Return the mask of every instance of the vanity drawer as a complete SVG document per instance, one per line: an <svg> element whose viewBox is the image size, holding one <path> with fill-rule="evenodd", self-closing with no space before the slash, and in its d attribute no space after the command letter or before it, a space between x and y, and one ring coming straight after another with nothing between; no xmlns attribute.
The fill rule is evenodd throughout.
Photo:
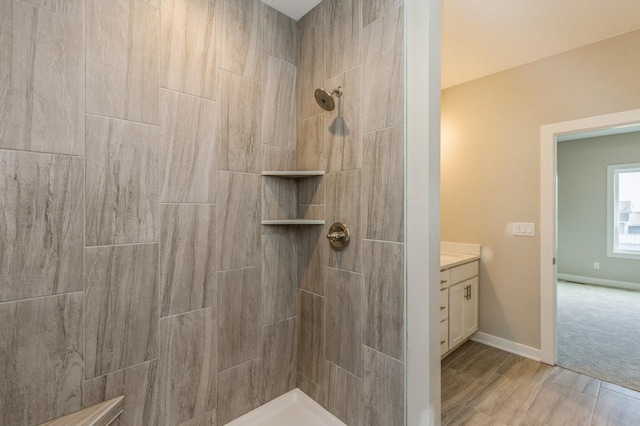
<svg viewBox="0 0 640 426"><path fill-rule="evenodd" d="M443 270L445 271L441 271L440 282L441 288L444 288L449 286L450 284L450 270Z"/></svg>
<svg viewBox="0 0 640 426"><path fill-rule="evenodd" d="M469 279L473 277L478 275L479 267L479 261L476 261L471 262L455 267L449 270L450 274L450 284L455 284Z"/></svg>
<svg viewBox="0 0 640 426"><path fill-rule="evenodd" d="M449 348L448 341L448 320L443 320L445 321L441 321L440 328L440 335L441 355L442 355L447 352Z"/></svg>
<svg viewBox="0 0 640 426"><path fill-rule="evenodd" d="M448 319L448 315L449 311L448 307L449 297L448 292L449 294L449 290L450 289L446 288L441 290L440 295L440 320L442 321Z"/></svg>

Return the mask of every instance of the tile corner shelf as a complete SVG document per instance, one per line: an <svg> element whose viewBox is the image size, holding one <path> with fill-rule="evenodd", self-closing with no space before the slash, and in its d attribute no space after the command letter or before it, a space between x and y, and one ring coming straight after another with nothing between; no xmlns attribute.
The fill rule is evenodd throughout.
<svg viewBox="0 0 640 426"><path fill-rule="evenodd" d="M279 219L275 220L263 220L261 225L324 225L326 221L319 219Z"/></svg>
<svg viewBox="0 0 640 426"><path fill-rule="evenodd" d="M262 171L262 177L275 177L289 179L311 178L316 177L321 177L325 175L325 171ZM292 218L288 219L266 219L261 222L262 225L278 226L297 225L324 225L326 222L322 219L313 219Z"/></svg>
<svg viewBox="0 0 640 426"><path fill-rule="evenodd" d="M263 171L262 176L278 177L289 178L301 178L321 176L325 175L325 171Z"/></svg>

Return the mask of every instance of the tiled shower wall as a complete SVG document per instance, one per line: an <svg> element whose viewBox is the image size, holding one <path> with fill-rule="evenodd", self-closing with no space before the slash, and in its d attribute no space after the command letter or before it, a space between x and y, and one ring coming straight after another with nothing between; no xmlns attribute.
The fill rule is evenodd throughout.
<svg viewBox="0 0 640 426"><path fill-rule="evenodd" d="M124 393L126 403L119 425L221 425L296 386L296 268L288 268L294 253L292 230L260 228L264 169L296 168L296 135L297 23L255 0L0 0L0 425L35 425ZM285 183L272 182L267 189L278 192Z"/></svg>
<svg viewBox="0 0 640 426"><path fill-rule="evenodd" d="M298 202L300 214L313 217L324 212L326 227L300 228L299 284L298 386L350 426L404 425L404 291L403 286L404 252L404 70L403 49L404 13L402 0L325 0L299 21L300 49L298 72L298 167L302 170L327 170L325 178L302 181L298 184ZM351 244L344 252L329 250L325 236L330 225L335 221L346 222L351 232ZM330 90L342 85L344 92L334 111L325 112L316 105L313 96L314 89L320 87Z"/></svg>

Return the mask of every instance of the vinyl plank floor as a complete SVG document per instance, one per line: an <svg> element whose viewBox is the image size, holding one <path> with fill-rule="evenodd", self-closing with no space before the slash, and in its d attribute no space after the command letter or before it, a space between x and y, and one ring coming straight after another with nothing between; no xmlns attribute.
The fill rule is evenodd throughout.
<svg viewBox="0 0 640 426"><path fill-rule="evenodd" d="M468 342L442 360L442 426L469 425L552 426L560 425L593 426L634 426L640 424L640 393L632 390L559 367L553 367L533 361L474 342Z"/></svg>

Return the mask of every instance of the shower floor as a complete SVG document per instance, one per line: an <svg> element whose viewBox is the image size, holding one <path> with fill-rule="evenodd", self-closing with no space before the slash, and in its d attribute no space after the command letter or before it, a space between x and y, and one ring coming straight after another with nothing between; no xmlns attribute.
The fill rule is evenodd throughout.
<svg viewBox="0 0 640 426"><path fill-rule="evenodd" d="M347 426L323 408L312 399L298 389L295 389L271 401L227 424L227 426L298 426L302 425L307 426Z"/></svg>

